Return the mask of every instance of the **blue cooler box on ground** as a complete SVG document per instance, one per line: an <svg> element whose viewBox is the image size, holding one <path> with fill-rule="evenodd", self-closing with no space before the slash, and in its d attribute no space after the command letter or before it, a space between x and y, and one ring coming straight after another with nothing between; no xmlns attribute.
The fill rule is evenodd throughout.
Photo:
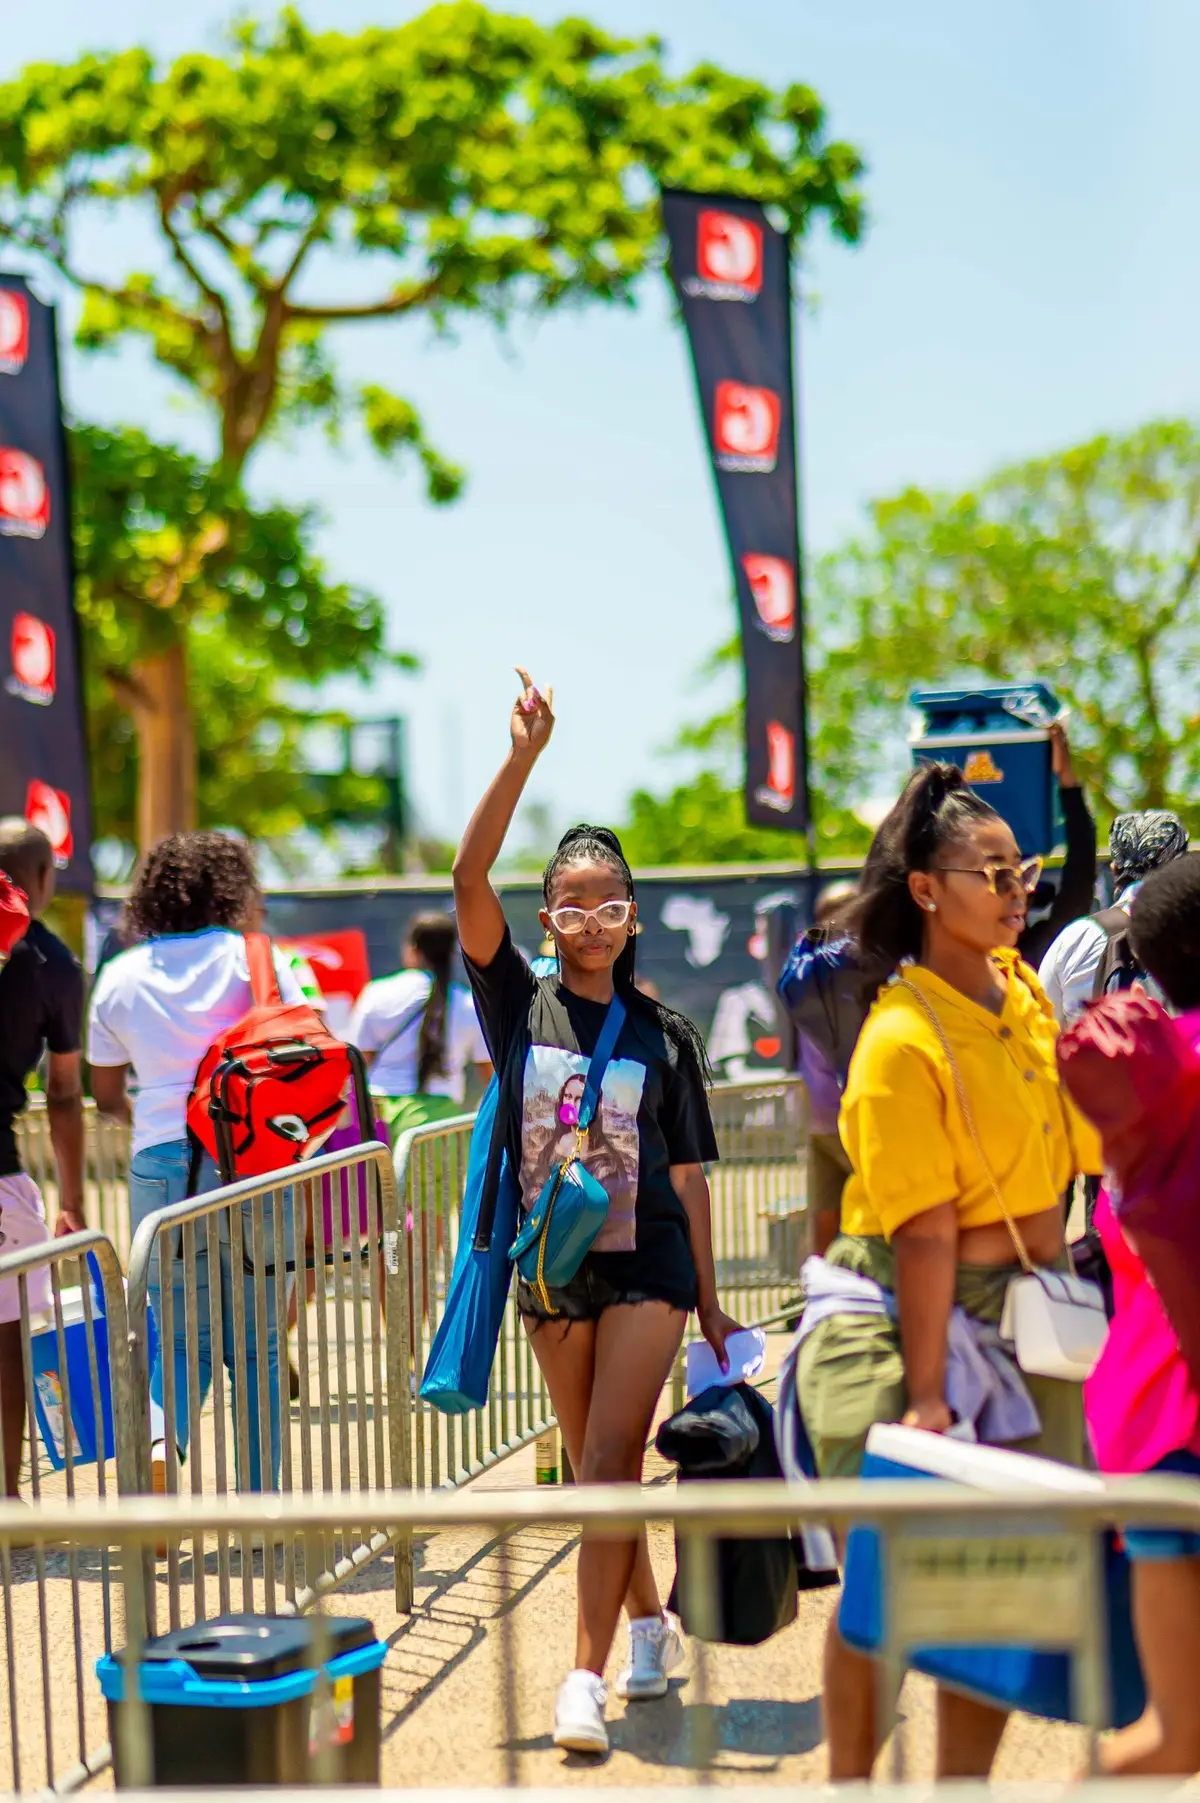
<svg viewBox="0 0 1200 1803"><path fill-rule="evenodd" d="M380 1784L380 1673L387 1651L369 1620L360 1618L232 1614L178 1629L144 1643L139 1670L140 1693L149 1707L154 1787L306 1784L320 1774L333 1784ZM125 1656L106 1655L97 1662L97 1675L107 1704L117 1786L126 1784L116 1712L125 1695ZM327 1636L323 1668L314 1664L318 1623Z"/></svg>
<svg viewBox="0 0 1200 1803"><path fill-rule="evenodd" d="M924 730L912 745L914 762L937 761L958 765L969 783L1010 825L1023 853L1028 856L1049 854L1063 839L1048 729L1059 712L1059 701L1044 683L988 687L983 689L914 690L910 701L924 715Z"/></svg>
<svg viewBox="0 0 1200 1803"><path fill-rule="evenodd" d="M1008 1495L1027 1493L1031 1499L1103 1487L1099 1476L1030 1456L891 1425L872 1428L861 1474L864 1480L937 1478ZM1038 1649L982 1644L978 1647L926 1648L910 1655L913 1668L987 1702L1055 1720L1074 1721L1069 1654ZM1146 1697L1132 1629L1128 1560L1109 1535L1105 1537L1109 1689L1113 1728L1127 1725L1142 1715ZM848 1537L839 1625L844 1639L860 1652L880 1651L883 1629L878 1536L872 1528L854 1528ZM959 1532L948 1523L946 1533Z"/></svg>
<svg viewBox="0 0 1200 1803"><path fill-rule="evenodd" d="M59 1343L52 1317L48 1328L31 1335L31 1359L35 1414L46 1456L55 1470L63 1469L66 1462L66 1437L70 1431L72 1457L75 1465L92 1463L113 1457L114 1445L107 1320L96 1308L94 1291L92 1325L102 1420L97 1424L88 1349L88 1329L84 1315L82 1291L79 1287L61 1291L65 1351L70 1397L70 1418L67 1414L66 1386L60 1366Z"/></svg>
<svg viewBox="0 0 1200 1803"><path fill-rule="evenodd" d="M46 1456L54 1469L63 1470L66 1463L66 1434L70 1429L73 1464L91 1464L115 1456L108 1332L102 1282L89 1254L92 1325L101 1420L97 1422L82 1287L64 1288L60 1293L66 1361L66 1383L60 1365L59 1342L52 1309L46 1326L31 1334L31 1361L35 1416ZM152 1315L148 1317L149 1341L148 1355L151 1368L157 1355L157 1336ZM70 1420L68 1424L66 1404L68 1385L70 1394ZM152 1404L152 1419L160 1419L160 1412Z"/></svg>

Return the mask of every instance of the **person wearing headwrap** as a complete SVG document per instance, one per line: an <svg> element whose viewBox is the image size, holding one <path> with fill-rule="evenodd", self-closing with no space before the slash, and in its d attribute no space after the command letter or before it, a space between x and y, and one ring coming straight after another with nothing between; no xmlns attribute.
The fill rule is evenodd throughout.
<svg viewBox="0 0 1200 1803"><path fill-rule="evenodd" d="M1161 809L1124 813L1113 822L1110 834L1110 854L1116 901L1112 908L1079 921L1062 931L1040 965L1039 976L1063 1027L1079 1017L1096 994L1101 973L1115 961L1108 955L1118 942L1127 939L1129 914L1140 885L1151 872L1187 854L1190 845L1187 830L1176 814Z"/></svg>
<svg viewBox="0 0 1200 1803"><path fill-rule="evenodd" d="M1125 894L1130 884L1140 882L1154 870L1185 854L1189 845L1188 833L1176 815L1163 809L1122 814L1114 821L1110 833L1111 866L1118 900Z"/></svg>

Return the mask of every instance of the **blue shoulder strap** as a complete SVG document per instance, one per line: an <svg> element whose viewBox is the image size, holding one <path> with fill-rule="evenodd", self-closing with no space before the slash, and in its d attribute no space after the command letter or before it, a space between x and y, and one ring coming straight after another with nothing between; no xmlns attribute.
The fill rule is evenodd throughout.
<svg viewBox="0 0 1200 1803"><path fill-rule="evenodd" d="M578 1126L581 1132L587 1132L597 1112L604 1077L626 1018L626 1010L619 996L614 995L589 1065L584 1094L579 1114Z"/></svg>

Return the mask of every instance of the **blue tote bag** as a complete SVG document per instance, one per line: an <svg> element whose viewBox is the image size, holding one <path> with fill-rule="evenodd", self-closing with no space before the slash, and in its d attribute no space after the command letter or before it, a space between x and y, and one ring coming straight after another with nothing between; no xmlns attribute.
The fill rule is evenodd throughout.
<svg viewBox="0 0 1200 1803"><path fill-rule="evenodd" d="M493 1076L481 1101L471 1139L457 1250L444 1310L430 1350L420 1391L421 1398L445 1414L459 1414L482 1408L486 1402L490 1375L503 1319L512 1271L508 1253L517 1230L519 1187L502 1146L502 1129L497 1126L500 1078Z"/></svg>

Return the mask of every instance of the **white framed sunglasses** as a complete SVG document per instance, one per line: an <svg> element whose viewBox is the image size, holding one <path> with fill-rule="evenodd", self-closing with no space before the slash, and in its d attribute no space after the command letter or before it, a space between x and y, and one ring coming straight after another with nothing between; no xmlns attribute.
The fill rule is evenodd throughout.
<svg viewBox="0 0 1200 1803"><path fill-rule="evenodd" d="M583 932L590 920L603 930L615 930L627 924L634 904L631 900L611 900L599 904L596 908L589 910L571 906L565 906L548 912L548 917L557 931L564 936L572 936Z"/></svg>

